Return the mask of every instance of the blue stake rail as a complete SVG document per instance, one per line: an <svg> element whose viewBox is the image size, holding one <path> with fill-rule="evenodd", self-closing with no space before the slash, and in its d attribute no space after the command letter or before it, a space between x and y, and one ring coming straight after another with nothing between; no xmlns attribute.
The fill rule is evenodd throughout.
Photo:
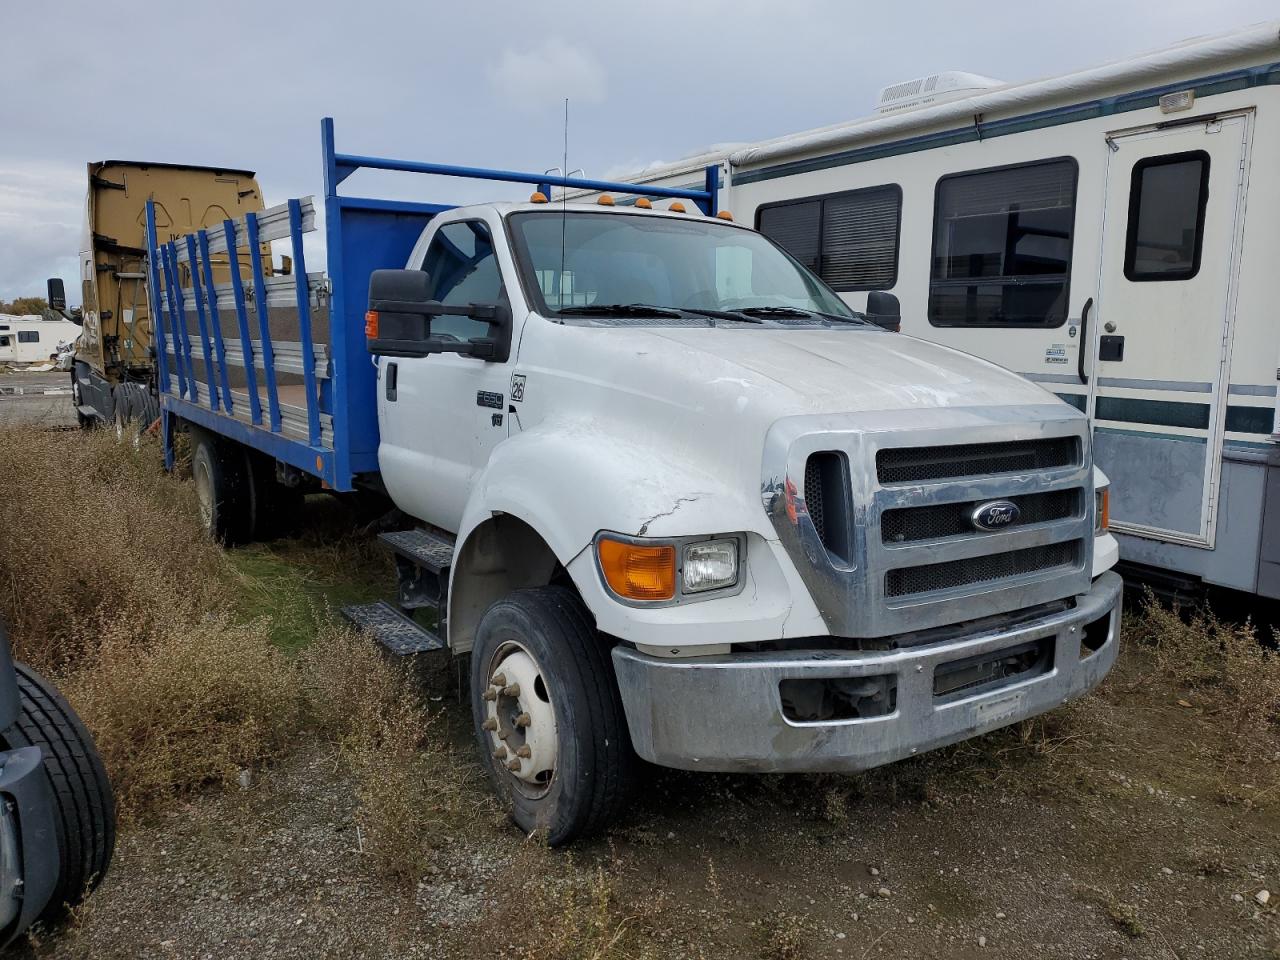
<svg viewBox="0 0 1280 960"><path fill-rule="evenodd" d="M454 205L339 195L338 186L360 168L532 185L546 194L554 187L693 201L707 216L717 213L719 166L706 168L704 189L665 187L336 153L332 119L322 120L325 232L329 275L307 272L303 236L314 229L315 212L310 197L212 224L188 236L158 236L154 203L146 203L149 283L166 460L172 466L172 438L179 419L247 445L320 480L334 490L349 491L377 472L376 374L365 347L363 322L370 274L374 269L402 267L430 218ZM289 240L294 272L283 275L272 269L269 243ZM190 324L193 303L196 329Z"/></svg>

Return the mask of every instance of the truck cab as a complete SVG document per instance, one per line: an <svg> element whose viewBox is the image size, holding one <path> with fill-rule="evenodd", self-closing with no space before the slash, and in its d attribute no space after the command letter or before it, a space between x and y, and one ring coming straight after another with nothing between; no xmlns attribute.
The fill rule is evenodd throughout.
<svg viewBox="0 0 1280 960"><path fill-rule="evenodd" d="M1115 660L1121 596L1114 541L1105 528L1106 480L1093 469L1087 420L1043 389L993 364L871 324L769 239L724 217L608 202L597 204L488 204L448 210L424 229L403 270L372 275L369 349L377 360L381 479L401 510L456 540L447 608L447 640L455 653L471 653L477 732L492 774L525 826L567 836L565 807L589 805L608 775L592 765L610 736L654 764L709 771L855 771L906 757L1043 712L1097 685ZM562 773L585 800L552 795ZM548 601L521 605L520 595L550 590ZM610 731L611 703L626 720Z"/></svg>

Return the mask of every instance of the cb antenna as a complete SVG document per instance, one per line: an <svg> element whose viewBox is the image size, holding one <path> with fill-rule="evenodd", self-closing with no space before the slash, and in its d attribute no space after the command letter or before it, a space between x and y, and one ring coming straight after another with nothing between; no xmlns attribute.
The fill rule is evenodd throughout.
<svg viewBox="0 0 1280 960"><path fill-rule="evenodd" d="M566 247L565 239L567 216L567 185L562 187L561 203L562 209L561 240L561 255L558 288L558 310L562 310L564 303ZM567 178L569 169L568 162L569 101L566 96L564 103L563 160L562 170Z"/></svg>

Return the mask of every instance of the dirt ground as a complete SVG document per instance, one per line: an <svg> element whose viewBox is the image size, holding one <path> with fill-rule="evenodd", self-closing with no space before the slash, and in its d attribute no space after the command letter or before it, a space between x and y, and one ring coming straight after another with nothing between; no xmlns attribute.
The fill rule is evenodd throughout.
<svg viewBox="0 0 1280 960"><path fill-rule="evenodd" d="M1276 898L1259 905L1258 891L1280 889L1279 755L1246 769L1224 762L1208 745L1221 739L1212 714L1180 697L1142 685L1141 653L1130 650L1099 693L1039 721L860 777L734 777L654 771L631 814L604 838L558 854L531 844L498 819L477 783L474 822L407 881L379 880L362 856L353 792L324 748L312 746L238 790L204 795L189 805L125 831L112 874L69 929L34 949L38 957L420 957L539 956L537 936L561 936L546 923L582 925L583 950L554 956L758 957L859 957L1232 958L1280 956ZM441 684L437 693L462 763L470 763L465 711ZM614 952L600 952L594 923L618 932Z"/></svg>
<svg viewBox="0 0 1280 960"><path fill-rule="evenodd" d="M1216 642L1206 637L1206 668L1197 675L1169 669L1169 651L1150 640L1123 643L1117 666L1098 692L1036 720L860 776L749 777L651 771L630 812L605 836L556 852L518 833L498 815L473 756L469 713L447 659L421 664L433 738L443 738L449 791L461 792L461 817L447 822L402 876L388 877L361 825L360 781L333 741L304 731L281 760L244 769L229 787L198 790L125 822L114 864L103 885L66 926L23 947L23 958L395 957L620 960L627 958L1095 958L1279 958L1280 950L1280 729L1276 722L1274 669L1256 694L1268 713L1243 714L1214 673ZM323 497L308 500L305 535L231 553L247 617L271 617L271 643L291 653L311 644L313 604L367 599L389 591L389 565L352 532L351 520ZM1130 637L1160 620L1127 621ZM85 443L77 430L57 442Z"/></svg>

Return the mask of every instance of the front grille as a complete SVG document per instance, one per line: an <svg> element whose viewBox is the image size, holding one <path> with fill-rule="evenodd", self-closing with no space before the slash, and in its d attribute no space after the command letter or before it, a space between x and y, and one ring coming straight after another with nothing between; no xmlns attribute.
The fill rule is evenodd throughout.
<svg viewBox="0 0 1280 960"><path fill-rule="evenodd" d="M970 519L975 508L986 501L972 500L963 502L887 510L881 517L882 542L893 544L989 532L976 529ZM1020 515L1016 522L997 531L1002 532L1024 526L1081 516L1082 492L1077 488L1005 498L1017 505Z"/></svg>
<svg viewBox="0 0 1280 960"><path fill-rule="evenodd" d="M829 554L843 560L851 557L851 493L849 476L844 455L834 451L824 451L811 454L805 463L804 497L806 508L820 541Z"/></svg>
<svg viewBox="0 0 1280 960"><path fill-rule="evenodd" d="M984 583L1060 568L1071 568L1080 565L1082 540L1067 542L972 558L891 570L885 576L885 593L887 597L898 597L931 592Z"/></svg>
<svg viewBox="0 0 1280 960"><path fill-rule="evenodd" d="M805 469L804 492L804 500L810 519L816 530L820 540L826 543L825 513L824 506L824 492L821 478L820 457L811 455L806 462Z"/></svg>
<svg viewBox="0 0 1280 960"><path fill-rule="evenodd" d="M1031 472L1079 465L1081 457L1080 442L1075 436L1007 442L968 444L914 448L891 448L878 451L876 461L878 478L881 484L898 484L1010 473Z"/></svg>

